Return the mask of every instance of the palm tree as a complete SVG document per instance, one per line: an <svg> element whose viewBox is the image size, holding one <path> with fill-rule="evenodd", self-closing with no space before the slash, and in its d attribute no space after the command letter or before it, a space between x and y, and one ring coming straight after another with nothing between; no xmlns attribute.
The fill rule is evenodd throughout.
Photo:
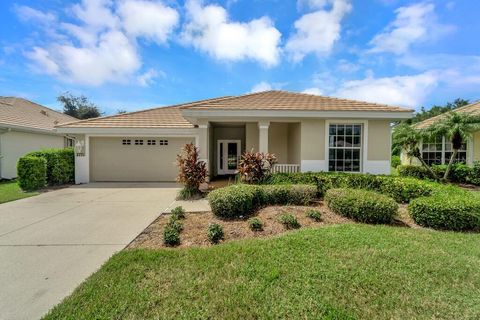
<svg viewBox="0 0 480 320"><path fill-rule="evenodd" d="M473 132L480 130L480 116L457 112L450 112L442 119L432 124L426 131L427 136L432 137L436 137L443 136L451 142L453 151L443 178L443 180L446 180L456 157L463 144L466 142Z"/></svg>
<svg viewBox="0 0 480 320"><path fill-rule="evenodd" d="M428 164L424 160L421 153L420 148L420 141L426 137L425 131L417 129L410 125L406 123L402 123L395 128L393 134L393 144L397 146L397 148L403 149L409 157L415 157L421 162L422 166L426 168L434 179L438 180L438 176Z"/></svg>

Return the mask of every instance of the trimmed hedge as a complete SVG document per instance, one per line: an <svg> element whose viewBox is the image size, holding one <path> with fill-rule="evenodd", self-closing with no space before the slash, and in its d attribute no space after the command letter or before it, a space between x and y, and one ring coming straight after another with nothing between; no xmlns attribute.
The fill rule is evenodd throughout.
<svg viewBox="0 0 480 320"><path fill-rule="evenodd" d="M411 202L408 207L408 211L416 223L422 226L435 229L460 231L473 230L480 230L480 198L474 197L470 195L453 196L447 197L439 195L416 199Z"/></svg>
<svg viewBox="0 0 480 320"><path fill-rule="evenodd" d="M328 190L325 196L326 203L331 210L336 213L353 219L360 222L377 224L390 223L398 210L398 205L394 200L387 196L370 191L344 188L332 189Z"/></svg>
<svg viewBox="0 0 480 320"><path fill-rule="evenodd" d="M411 177L421 179L429 179L431 178L431 174L429 172L425 167L416 165L401 165L397 167L397 171L400 177Z"/></svg>
<svg viewBox="0 0 480 320"><path fill-rule="evenodd" d="M326 191L333 188L340 188L363 189L383 193L395 199L395 201L402 203L407 203L416 198L431 195L432 191L431 185L423 181L417 179L365 174L332 173L322 172L315 173L310 172L305 173L277 173L270 176L265 182L268 184L299 184L313 184L317 186L317 197L323 197Z"/></svg>
<svg viewBox="0 0 480 320"><path fill-rule="evenodd" d="M45 159L37 157L29 156L24 156L19 159L17 165L18 182L21 189L28 191L40 189L46 186L46 178L47 164Z"/></svg>
<svg viewBox="0 0 480 320"><path fill-rule="evenodd" d="M306 205L315 200L317 191L315 186L311 185L257 185L237 184L212 191L208 196L208 199L213 213L217 216L225 218L238 218L245 217L252 214L256 210L261 207L267 205Z"/></svg>
<svg viewBox="0 0 480 320"><path fill-rule="evenodd" d="M63 149L49 149L32 152L25 155L26 156L45 158L47 165L47 170L46 172L48 185L60 185L64 184L73 183L75 178L75 167L74 152L73 148L67 148Z"/></svg>
<svg viewBox="0 0 480 320"><path fill-rule="evenodd" d="M480 163L476 161L472 167L461 163L453 164L451 169L449 173L448 180L453 182L464 183L469 183L477 185L480 185ZM431 179L433 178L429 171L422 166L414 165L402 165L397 168L398 174L403 177L412 177L420 179ZM447 166L448 165L432 165L432 169L440 179L444 176Z"/></svg>

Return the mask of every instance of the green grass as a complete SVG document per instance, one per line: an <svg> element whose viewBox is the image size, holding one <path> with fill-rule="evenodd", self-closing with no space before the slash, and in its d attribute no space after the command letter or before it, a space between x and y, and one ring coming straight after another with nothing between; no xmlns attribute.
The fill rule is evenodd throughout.
<svg viewBox="0 0 480 320"><path fill-rule="evenodd" d="M3 203L33 196L38 194L38 192L23 192L18 185L17 181L13 180L14 181L10 181L0 182L0 203Z"/></svg>
<svg viewBox="0 0 480 320"><path fill-rule="evenodd" d="M71 295L47 315L47 319L293 319L433 319L479 319L480 313L480 235L380 226L351 224L347 225L335 225L318 229L304 229L271 239L255 239L228 243L214 247L166 250L138 250L122 251L114 256Z"/></svg>

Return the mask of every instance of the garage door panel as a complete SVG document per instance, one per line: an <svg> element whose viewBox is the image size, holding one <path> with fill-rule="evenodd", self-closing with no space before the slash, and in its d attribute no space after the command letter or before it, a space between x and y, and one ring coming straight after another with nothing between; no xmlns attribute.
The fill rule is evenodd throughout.
<svg viewBox="0 0 480 320"><path fill-rule="evenodd" d="M168 138L160 137L156 138L152 137L144 138L128 138L98 137L90 139L90 175L91 181L131 181L135 182L146 181L175 181L178 171L175 163L177 155L185 144L193 142L194 138ZM128 145L122 144L123 139L129 139L132 143ZM135 140L143 140L143 145L135 145ZM147 145L147 140L155 140L155 145ZM160 140L167 140L169 145L160 145Z"/></svg>

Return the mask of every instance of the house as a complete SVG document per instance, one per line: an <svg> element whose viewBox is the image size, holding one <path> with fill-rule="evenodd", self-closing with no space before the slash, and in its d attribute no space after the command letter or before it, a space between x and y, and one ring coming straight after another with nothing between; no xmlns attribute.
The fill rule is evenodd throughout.
<svg viewBox="0 0 480 320"><path fill-rule="evenodd" d="M45 107L25 99L13 97L0 97L0 179L11 179L17 177L17 171L16 166L19 158L29 152L49 148L63 148L72 145L73 140L66 135L55 131L54 127L59 124L75 121L79 119L77 119Z"/></svg>
<svg viewBox="0 0 480 320"><path fill-rule="evenodd" d="M175 163L176 156L186 143L193 142L199 147L201 159L207 163L211 177L235 173L238 161L243 151L250 150L275 153L278 160L276 171L333 171L364 172L378 174L388 174L390 170L391 122L412 117L412 110L386 105L281 91L265 92L203 100L184 104L86 120L57 126L57 132L76 136L76 183L85 183L96 181L174 181L178 172Z"/></svg>
<svg viewBox="0 0 480 320"><path fill-rule="evenodd" d="M443 137L437 137L426 142L425 140L420 143L420 148L422 156L426 163L430 165L435 164L448 164L450 158L453 152L451 142ZM472 165L474 161L480 161L480 131L474 133L459 151L456 157L456 162ZM480 101L452 110L451 112L456 112L467 113L475 115L480 115ZM416 129L425 129L441 119L445 118L447 113L445 113L428 119L414 125ZM401 161L403 165L412 164L420 164L418 160L409 158L406 154L402 152L401 157Z"/></svg>

